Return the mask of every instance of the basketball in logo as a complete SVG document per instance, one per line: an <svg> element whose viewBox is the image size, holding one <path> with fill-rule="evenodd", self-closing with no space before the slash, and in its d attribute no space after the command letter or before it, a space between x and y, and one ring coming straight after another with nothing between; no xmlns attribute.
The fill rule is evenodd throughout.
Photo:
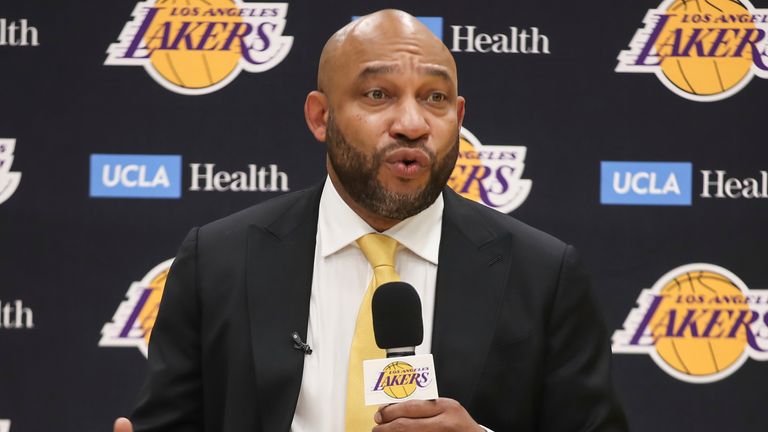
<svg viewBox="0 0 768 432"><path fill-rule="evenodd" d="M709 376L728 368L742 358L747 342L746 331L744 327L737 328L732 338L721 329L708 329L712 320L712 316L719 310L723 318L748 309L742 292L735 282L724 275L709 271L684 272L674 277L660 290L665 299L660 305L649 326L654 337L657 341L655 346L658 354L667 364L681 373L696 376ZM683 325L686 319L694 325ZM675 337L666 337L671 333Z"/></svg>
<svg viewBox="0 0 768 432"><path fill-rule="evenodd" d="M658 52L680 51L686 49L685 44L700 42L687 51L688 56L679 56L665 59L660 66L664 74L671 82L682 90L690 94L708 96L722 93L734 87L748 75L753 64L752 50L746 45L737 56L725 55L729 51L737 50L739 47L729 47L725 40L714 37L705 37L704 26L708 27L706 35L716 28L729 27L729 34L750 34L755 31L755 25L752 21L744 22L713 23L717 16L739 16L750 13L746 7L737 1L729 0L675 0L667 10L669 18L664 30L657 40L655 45Z"/></svg>
<svg viewBox="0 0 768 432"><path fill-rule="evenodd" d="M102 330L102 337L98 346L108 347L137 347L146 358L148 346L159 308L166 282L173 259L168 259L151 269L142 279L131 284L126 295L126 299L120 303L113 317L111 322L105 324Z"/></svg>
<svg viewBox="0 0 768 432"><path fill-rule="evenodd" d="M383 386L383 391L392 398L401 399L408 397L416 390L417 386L416 381L410 378L415 374L413 367L409 364L401 361L397 361L387 365L383 371L383 382L392 383L406 381L402 384Z"/></svg>
<svg viewBox="0 0 768 432"><path fill-rule="evenodd" d="M151 65L164 79L180 87L195 89L210 87L222 81L235 70L241 57L240 39L224 32L189 31L191 17L199 14L202 9L211 10L217 8L230 8L236 5L230 0L170 0L157 3L162 5L144 36L147 45L151 45L153 39L166 35L184 35L191 41L190 45L201 49L154 50L150 56ZM241 16L222 14L215 19L223 24L218 28L230 28L243 21ZM222 47L227 46L227 50L216 49L206 50L203 45L210 47Z"/></svg>
<svg viewBox="0 0 768 432"><path fill-rule="evenodd" d="M146 307L142 308L137 318L139 327L144 331L144 338L147 345L148 345L158 312L160 303L167 278L170 268L166 267L160 271L157 275L153 276L147 288L147 297L145 303Z"/></svg>

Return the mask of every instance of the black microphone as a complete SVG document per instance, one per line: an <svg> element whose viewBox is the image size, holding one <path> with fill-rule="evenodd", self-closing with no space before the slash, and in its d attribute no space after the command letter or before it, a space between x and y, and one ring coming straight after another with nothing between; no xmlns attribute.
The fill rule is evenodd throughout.
<svg viewBox="0 0 768 432"><path fill-rule="evenodd" d="M308 355L312 354L312 349L308 344L303 342L298 332L294 331L291 336L293 343L293 347L298 350L304 352L304 354Z"/></svg>
<svg viewBox="0 0 768 432"><path fill-rule="evenodd" d="M378 346L386 351L388 358L415 355L415 347L421 344L423 340L423 327L421 302L418 294L413 286L404 282L399 281L381 284L375 291L372 300L372 315L375 339Z"/></svg>

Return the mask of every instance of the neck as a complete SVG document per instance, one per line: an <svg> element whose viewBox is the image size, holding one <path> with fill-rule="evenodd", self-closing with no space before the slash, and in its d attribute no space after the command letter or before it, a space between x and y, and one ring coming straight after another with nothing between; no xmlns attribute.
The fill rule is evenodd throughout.
<svg viewBox="0 0 768 432"><path fill-rule="evenodd" d="M336 174L328 159L326 162L327 169L331 182L342 199L354 212L370 226L379 232L385 231L400 222L402 220L389 218L373 213L361 206L349 195Z"/></svg>

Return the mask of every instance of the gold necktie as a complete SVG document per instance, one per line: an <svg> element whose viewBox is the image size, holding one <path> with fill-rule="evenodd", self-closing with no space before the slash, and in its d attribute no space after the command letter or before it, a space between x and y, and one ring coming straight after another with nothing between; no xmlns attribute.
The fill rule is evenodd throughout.
<svg viewBox="0 0 768 432"><path fill-rule="evenodd" d="M372 297L376 288L383 283L401 280L394 267L395 255L398 243L395 239L382 234L372 233L358 239L357 243L371 265L373 269L373 278L369 284L359 309L355 330L350 351L348 374L345 423L345 432L357 432L370 431L375 424L373 417L377 409L376 406L365 406L364 396L363 369L363 360L385 357L385 352L376 345L373 329L371 306Z"/></svg>

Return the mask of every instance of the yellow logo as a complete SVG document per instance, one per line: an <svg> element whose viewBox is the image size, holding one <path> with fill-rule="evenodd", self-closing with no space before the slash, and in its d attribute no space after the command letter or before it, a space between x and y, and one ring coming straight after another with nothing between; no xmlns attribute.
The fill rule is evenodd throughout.
<svg viewBox="0 0 768 432"><path fill-rule="evenodd" d="M237 77L241 71L257 73L267 71L281 62L291 49L293 37L282 35L286 22L288 3L252 3L229 0L148 0L137 4L132 15L133 19L126 24L117 41L109 47L105 65L118 66L142 66L153 79L169 90L186 95L197 95L211 93L224 87Z"/></svg>
<svg viewBox="0 0 768 432"><path fill-rule="evenodd" d="M697 101L717 101L731 96L746 86L753 76L768 78L768 9L755 9L747 0L712 0L702 1L680 0L665 0L658 8L649 10L644 20L645 27L637 31L630 44L630 49L622 51L618 58L617 72L652 73L670 90L687 99Z"/></svg>
<svg viewBox="0 0 768 432"><path fill-rule="evenodd" d="M166 281L173 259L168 259L155 267L143 277L141 281L132 283L126 295L126 299L119 306L113 317L112 322L105 324L102 330L102 337L98 346L125 347L137 347L146 358L148 345L159 307Z"/></svg>
<svg viewBox="0 0 768 432"><path fill-rule="evenodd" d="M638 307L631 311L624 324L624 328L613 333L613 353L649 354L658 366L675 378L692 383L707 383L720 380L734 373L750 357L756 360L768 360L768 290L750 290L737 276L725 269L711 264L691 264L674 269L660 278L652 288L643 290L637 301Z"/></svg>

